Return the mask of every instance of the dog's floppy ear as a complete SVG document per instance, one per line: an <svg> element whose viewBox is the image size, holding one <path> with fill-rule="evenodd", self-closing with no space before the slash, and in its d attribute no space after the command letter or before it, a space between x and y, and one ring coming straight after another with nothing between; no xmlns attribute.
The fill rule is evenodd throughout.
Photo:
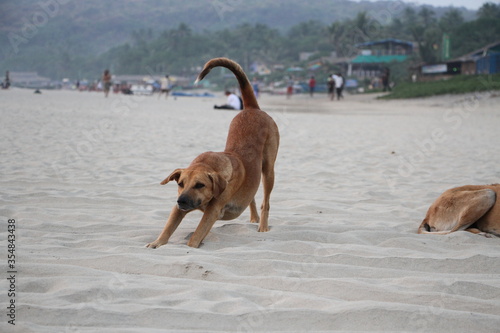
<svg viewBox="0 0 500 333"><path fill-rule="evenodd" d="M213 195L215 198L219 197L221 193L225 190L227 183L227 181L218 174L216 173L209 173L208 176L212 181L212 185Z"/></svg>
<svg viewBox="0 0 500 333"><path fill-rule="evenodd" d="M159 184L164 185L173 180L174 180L177 182L183 170L184 169L176 169L166 178Z"/></svg>

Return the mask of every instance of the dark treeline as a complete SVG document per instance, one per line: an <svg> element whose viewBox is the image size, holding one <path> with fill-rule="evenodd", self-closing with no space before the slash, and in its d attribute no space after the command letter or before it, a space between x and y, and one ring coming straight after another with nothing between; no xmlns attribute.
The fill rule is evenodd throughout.
<svg viewBox="0 0 500 333"><path fill-rule="evenodd" d="M196 30L183 22L176 27L160 32L150 28L135 29L128 42L114 47L103 53L89 51L88 46L77 39L77 31L59 29L54 31L49 24L27 43L18 45L22 52L4 58L2 66L14 71L27 70L15 64L30 64L29 70L37 71L41 75L53 78L93 79L99 76L104 68L110 68L113 74L158 74L193 75L209 58L224 56L235 59L246 68L254 62L263 62L267 64L300 65L297 55L301 52L316 52L317 57L328 55L335 51L338 57L353 57L357 52L356 44L376 39L395 38L418 43L419 52L411 61L432 63L440 60L440 49L443 33L449 34L451 42L450 57L456 57L500 39L500 5L486 3L478 11L475 19L466 21L460 10L451 8L438 17L431 7L406 7L388 22L372 16L370 12L362 11L352 18L337 20L330 24L313 20L299 23L286 30L280 30L261 23L253 24L244 24L234 27L217 30ZM68 18L56 16L51 23ZM76 37L63 39L63 35ZM58 43L57 40L64 40L64 44Z"/></svg>
<svg viewBox="0 0 500 333"><path fill-rule="evenodd" d="M431 63L440 61L440 46L443 34L448 33L451 39L450 57L456 57L500 39L500 5L488 3L481 7L475 20L465 22L459 10L451 9L438 19L433 11L426 7L421 7L418 11L408 6L403 12L400 18L393 19L390 24L384 25L372 18L365 12L361 12L353 19L348 19L327 25L317 21L302 22L292 27L285 34L262 24L243 24L235 28L211 32L194 33L187 24L180 24L177 28L164 31L157 35L152 30L141 30L133 33L133 42L112 49L96 59L100 67L112 67L115 73L132 74L157 73L169 73L181 75L191 75L209 58L223 56L235 59L247 68L254 60L272 64L297 65L299 53L317 51L317 56L329 55L334 50L339 57L353 57L357 51L355 44L386 37L418 42L419 51L414 60Z"/></svg>

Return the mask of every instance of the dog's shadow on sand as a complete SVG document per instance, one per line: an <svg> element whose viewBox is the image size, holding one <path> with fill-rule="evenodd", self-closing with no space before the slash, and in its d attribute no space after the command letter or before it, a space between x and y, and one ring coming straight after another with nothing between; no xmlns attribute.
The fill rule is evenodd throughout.
<svg viewBox="0 0 500 333"><path fill-rule="evenodd" d="M240 222L235 223L227 223L216 225L212 228L210 232L200 246L200 248L207 248L207 246L211 248L220 248L231 247L235 244L248 244L257 241L261 241L267 239L270 231L274 228L270 226L268 232L263 233L257 232L259 223ZM193 231L187 234L183 239L187 242L195 232Z"/></svg>

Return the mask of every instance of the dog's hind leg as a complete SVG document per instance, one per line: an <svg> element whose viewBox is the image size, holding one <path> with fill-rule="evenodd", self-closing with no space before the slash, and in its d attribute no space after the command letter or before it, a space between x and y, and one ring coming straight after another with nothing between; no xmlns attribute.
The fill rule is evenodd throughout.
<svg viewBox="0 0 500 333"><path fill-rule="evenodd" d="M279 146L279 134L276 124L273 122L274 127L268 138L263 152L262 171L263 196L263 200L261 208L261 213L258 232L269 232L268 221L270 206L270 195L274 186L275 177L274 168Z"/></svg>
<svg viewBox="0 0 500 333"><path fill-rule="evenodd" d="M270 207L270 195L273 189L275 180L274 167L275 157L270 159L264 159L263 164L262 173L263 195L263 200L261 208L261 213L258 231L261 232L265 232L269 231L268 222L269 213Z"/></svg>
<svg viewBox="0 0 500 333"><path fill-rule="evenodd" d="M268 219L270 207L270 202L269 204L270 196L271 192L274 186L274 171L272 167L270 170L266 170L266 172L263 172L262 180L263 186L263 201L261 207L261 213L259 225L258 232L265 232L269 231L268 223Z"/></svg>
<svg viewBox="0 0 500 333"><path fill-rule="evenodd" d="M451 231L463 230L467 229L475 222L484 215L487 211L491 209L495 202L495 192L489 189L482 189L484 190L471 191L467 191L461 192L465 195L461 198L462 200L463 208L460 212L458 225Z"/></svg>
<svg viewBox="0 0 500 333"><path fill-rule="evenodd" d="M256 205L255 198L254 198L250 204L249 206L250 208L250 222L253 223L258 223L259 221L259 217Z"/></svg>

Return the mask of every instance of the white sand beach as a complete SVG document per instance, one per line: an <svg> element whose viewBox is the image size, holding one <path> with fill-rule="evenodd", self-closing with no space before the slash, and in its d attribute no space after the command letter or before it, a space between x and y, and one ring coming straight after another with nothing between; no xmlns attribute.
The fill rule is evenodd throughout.
<svg viewBox="0 0 500 333"><path fill-rule="evenodd" d="M432 201L447 188L468 184L500 183L500 96L486 93L394 101L375 100L375 95L347 95L344 100L329 102L325 96L262 96L258 103L276 120L282 137L276 168L276 184L271 196L270 232L258 233L256 224L250 224L248 211L234 221L218 221L199 249L187 247L187 240L198 224L202 213L189 214L166 245L155 250L144 247L158 236L175 201L176 184L159 185L173 169L187 166L195 156L207 150L222 151L229 124L236 112L213 110L213 105L226 101L221 93L214 98L172 97L139 97L67 91L45 91L39 96L31 90L14 89L0 92L1 133L0 214L1 218L2 278L0 284L2 315L0 332L221 332L311 332L315 331L424 332L498 332L500 327L500 240L460 231L446 236L416 234L417 229ZM8 267L8 219L15 219L15 267ZM8 297L10 270L15 270L15 297ZM15 326L9 324L8 309L11 300L15 300ZM260 206L261 190L256 199Z"/></svg>

